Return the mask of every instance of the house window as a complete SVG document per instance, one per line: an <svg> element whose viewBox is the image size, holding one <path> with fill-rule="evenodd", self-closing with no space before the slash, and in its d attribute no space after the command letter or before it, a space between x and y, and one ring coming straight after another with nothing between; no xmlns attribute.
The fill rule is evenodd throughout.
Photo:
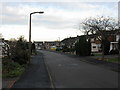
<svg viewBox="0 0 120 90"><path fill-rule="evenodd" d="M96 48L96 46L93 46L93 48Z"/></svg>

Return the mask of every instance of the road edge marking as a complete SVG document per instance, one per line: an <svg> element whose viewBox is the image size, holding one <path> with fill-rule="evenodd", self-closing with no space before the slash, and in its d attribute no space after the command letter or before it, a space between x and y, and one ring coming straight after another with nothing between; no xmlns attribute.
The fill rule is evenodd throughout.
<svg viewBox="0 0 120 90"><path fill-rule="evenodd" d="M46 68L50 79L51 84L50 87L51 88L54 90L55 88L54 82L52 78L51 74L49 70L46 62L44 58L44 54L43 57L43 59L45 63Z"/></svg>

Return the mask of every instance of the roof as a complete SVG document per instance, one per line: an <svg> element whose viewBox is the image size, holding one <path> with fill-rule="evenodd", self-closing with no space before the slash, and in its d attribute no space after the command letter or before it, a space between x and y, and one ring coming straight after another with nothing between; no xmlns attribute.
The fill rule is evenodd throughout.
<svg viewBox="0 0 120 90"><path fill-rule="evenodd" d="M43 43L43 41L36 41L33 43Z"/></svg>
<svg viewBox="0 0 120 90"><path fill-rule="evenodd" d="M58 41L46 41L43 43L58 43Z"/></svg>

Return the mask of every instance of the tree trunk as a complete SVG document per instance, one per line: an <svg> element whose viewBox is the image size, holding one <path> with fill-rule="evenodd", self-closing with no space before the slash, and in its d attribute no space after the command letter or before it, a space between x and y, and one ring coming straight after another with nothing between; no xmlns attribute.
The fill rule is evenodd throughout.
<svg viewBox="0 0 120 90"><path fill-rule="evenodd" d="M102 47L102 60L104 60L104 44L103 35L102 37L102 43L101 41Z"/></svg>

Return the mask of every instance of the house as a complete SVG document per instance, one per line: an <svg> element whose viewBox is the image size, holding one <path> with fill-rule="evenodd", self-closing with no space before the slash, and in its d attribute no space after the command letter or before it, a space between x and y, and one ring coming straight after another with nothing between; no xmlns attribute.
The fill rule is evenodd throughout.
<svg viewBox="0 0 120 90"><path fill-rule="evenodd" d="M54 50L58 47L60 46L60 42L58 41L45 41L44 43L45 49L54 49Z"/></svg>
<svg viewBox="0 0 120 90"><path fill-rule="evenodd" d="M44 45L43 41L36 41L34 42L35 44L36 49L44 49Z"/></svg>
<svg viewBox="0 0 120 90"><path fill-rule="evenodd" d="M87 35L89 36L83 35L82 36L86 36L86 37L86 38L90 38L91 44L91 48L92 52L97 52L101 51L101 43L96 37L95 39L96 35ZM76 43L80 40L79 39L81 36L77 36L78 37L73 37L67 38L61 41L61 45L64 46L65 45L69 48L74 48Z"/></svg>
<svg viewBox="0 0 120 90"><path fill-rule="evenodd" d="M4 40L0 39L0 59L2 56L2 48L4 45L3 41Z"/></svg>
<svg viewBox="0 0 120 90"><path fill-rule="evenodd" d="M108 41L110 42L110 52L111 50L115 50L118 49L118 41L120 39L120 30L105 31ZM96 36L95 36L91 38L91 43L92 45L91 45L92 52L98 52L101 51L102 49L101 49L101 40L98 39L98 38L96 38ZM101 37L100 35L99 37ZM98 36L97 36L98 37Z"/></svg>
<svg viewBox="0 0 120 90"><path fill-rule="evenodd" d="M3 39L5 38L0 38L0 57L2 57L6 56L8 52L7 52L9 48L8 41L6 40Z"/></svg>
<svg viewBox="0 0 120 90"><path fill-rule="evenodd" d="M114 39L111 43L110 41L110 51L113 50L119 49L118 48L118 42L120 38L120 31L116 33L115 32Z"/></svg>
<svg viewBox="0 0 120 90"><path fill-rule="evenodd" d="M114 30L110 31L105 31L105 32L107 36L107 38L110 43L110 51L113 49L118 49L118 41L120 38L120 30ZM102 39L101 35L93 34L89 35L83 35L87 37L85 38L89 38L91 43L91 52L101 52L102 51L101 42L101 37ZM69 48L74 48L75 47L75 43L78 41L81 36L76 36L78 37L73 37L67 38L61 41L61 46L65 46L65 45Z"/></svg>
<svg viewBox="0 0 120 90"><path fill-rule="evenodd" d="M92 35L88 35L87 38L89 38L91 43L91 52L100 52L101 50L101 41L99 40L97 35L95 34L90 34Z"/></svg>
<svg viewBox="0 0 120 90"><path fill-rule="evenodd" d="M75 43L78 41L80 36L75 37L65 38L65 39L61 41L61 46L67 46L69 48L74 48L75 47Z"/></svg>

